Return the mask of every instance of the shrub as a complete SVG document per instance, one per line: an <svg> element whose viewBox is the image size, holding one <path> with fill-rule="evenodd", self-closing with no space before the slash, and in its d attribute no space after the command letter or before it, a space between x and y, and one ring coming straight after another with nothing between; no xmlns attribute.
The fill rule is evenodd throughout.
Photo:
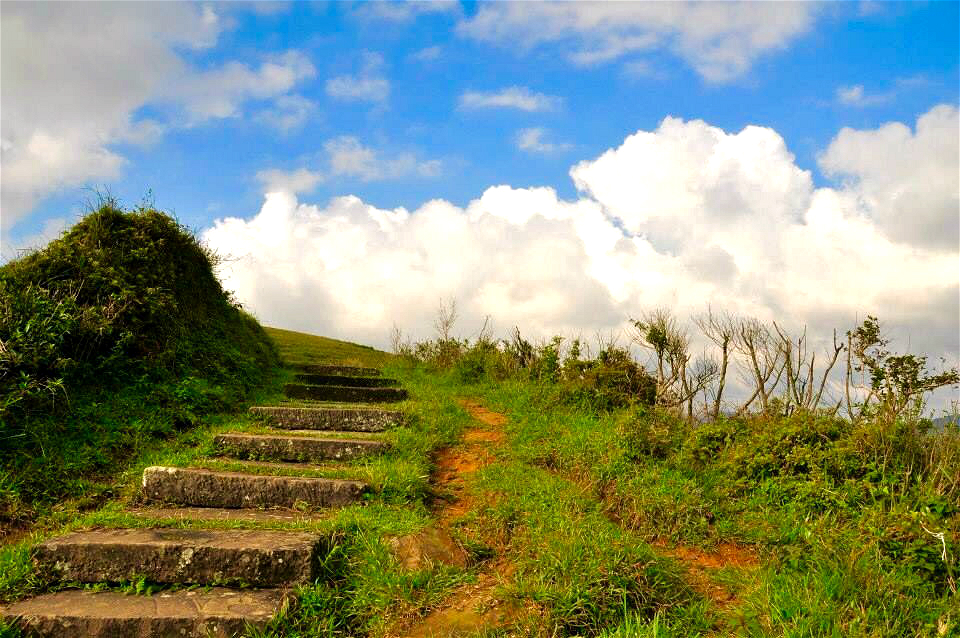
<svg viewBox="0 0 960 638"><path fill-rule="evenodd" d="M46 464L57 462L58 451L73 477L109 461L111 450L118 454L129 444L120 444L133 429L164 430L160 423L189 425L201 415L234 404L272 373L278 361L275 349L258 323L231 300L213 273L216 259L187 229L162 212L147 207L128 212L109 201L44 248L0 267L0 453L7 468L24 486L42 475ZM89 453L90 463L79 462Z"/></svg>

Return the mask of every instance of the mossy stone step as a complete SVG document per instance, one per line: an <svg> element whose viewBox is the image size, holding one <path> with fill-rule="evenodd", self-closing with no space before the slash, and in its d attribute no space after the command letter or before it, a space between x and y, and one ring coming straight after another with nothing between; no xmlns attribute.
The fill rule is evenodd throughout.
<svg viewBox="0 0 960 638"><path fill-rule="evenodd" d="M251 509L236 509L205 507L180 507L146 506L131 508L125 511L131 515L155 525L164 525L170 520L176 525L224 521L263 524L284 524L317 522L325 520L330 517L332 511L312 512L305 512L287 508Z"/></svg>
<svg viewBox="0 0 960 638"><path fill-rule="evenodd" d="M36 548L34 558L39 569L61 581L88 583L114 583L141 578L157 583L214 585L241 584L258 587L275 587L313 582L321 554L330 549L323 537L311 533L255 530L202 530L159 528L142 529L106 529L76 532L48 540Z"/></svg>
<svg viewBox="0 0 960 638"><path fill-rule="evenodd" d="M353 408L298 407L278 406L257 406L250 408L250 413L272 426L285 429L307 429L370 432L381 432L403 423L403 416L401 412L376 409Z"/></svg>
<svg viewBox="0 0 960 638"><path fill-rule="evenodd" d="M294 363L290 366L304 373L327 375L356 376L379 376L382 374L380 370L375 368L339 365L299 363Z"/></svg>
<svg viewBox="0 0 960 638"><path fill-rule="evenodd" d="M143 474L143 493L148 500L191 506L223 508L269 508L273 507L290 508L303 504L315 507L340 507L361 501L368 487L363 482L352 480L247 474L239 472L224 472L200 469L155 466L146 468Z"/></svg>
<svg viewBox="0 0 960 638"><path fill-rule="evenodd" d="M388 446L384 442L375 440L322 438L311 436L293 436L231 433L218 435L214 438L214 443L220 453L225 455L243 459L256 459L286 461L314 462L329 460L349 460L383 451Z"/></svg>
<svg viewBox="0 0 960 638"><path fill-rule="evenodd" d="M397 402L408 398L407 390L400 388L369 388L342 386L320 386L300 384L285 384L284 389L285 395L290 398L323 401L355 402L370 403Z"/></svg>
<svg viewBox="0 0 960 638"><path fill-rule="evenodd" d="M146 595L129 595L119 592L98 592L68 590L27 599L0 610L0 618L13 619L26 636L48 638L232 638L245 634L248 628L264 629L272 618L290 602L290 594L284 589L235 590L222 588L212 588L207 590L184 590Z"/></svg>
<svg viewBox="0 0 960 638"><path fill-rule="evenodd" d="M325 374L298 374L295 378L297 382L312 385L330 385L356 387L396 387L400 385L399 381L395 379L383 377L357 376L323 375Z"/></svg>

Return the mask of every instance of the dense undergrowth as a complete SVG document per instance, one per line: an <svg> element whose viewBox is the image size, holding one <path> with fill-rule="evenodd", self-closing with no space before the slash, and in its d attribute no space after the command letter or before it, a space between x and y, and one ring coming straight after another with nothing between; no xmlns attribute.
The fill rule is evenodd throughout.
<svg viewBox="0 0 960 638"><path fill-rule="evenodd" d="M66 497L100 501L111 489L107 478L141 450L197 423L205 415L234 408L254 390L277 376L278 356L264 330L229 297L213 274L216 259L189 232L168 215L148 207L126 212L110 201L83 218L65 234L42 249L0 266L0 522L30 519L38 510Z"/></svg>

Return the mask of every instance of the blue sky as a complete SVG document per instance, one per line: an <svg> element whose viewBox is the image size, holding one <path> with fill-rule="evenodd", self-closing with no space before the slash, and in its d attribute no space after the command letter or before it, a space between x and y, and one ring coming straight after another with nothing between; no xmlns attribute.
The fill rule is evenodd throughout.
<svg viewBox="0 0 960 638"><path fill-rule="evenodd" d="M534 44L493 42L470 37L457 28L479 10L474 2L440 12L389 18L370 6L337 3L276 5L209 5L227 23L212 46L198 50L178 47L184 59L201 70L238 62L255 68L270 56L295 49L309 60L316 72L296 82L289 92L311 103L302 124L284 132L256 117L277 97L243 99L235 115L169 130L149 145L109 144L126 162L114 175L93 175L45 192L13 226L4 223L5 247L39 231L47 220L74 216L88 197L88 187L107 188L126 203L136 203L151 188L158 206L174 210L184 222L201 229L223 215L247 215L258 208L264 190L254 175L270 168L294 169L319 161L324 141L347 134L385 154L413 153L420 160L441 162L434 175L365 181L348 175L324 180L310 195L316 201L351 192L380 207L415 206L438 196L463 205L494 184L554 186L564 198L576 193L567 173L571 165L619 144L632 131L653 129L666 116L703 120L731 132L753 123L774 128L784 137L799 166L811 170L818 185L824 183L815 159L842 127L873 128L889 121L909 122L937 103L957 103L959 5L954 2L809 5L809 26L784 36L782 43L753 55L748 69L729 80L710 81L668 47L655 46L591 65L572 64L568 57L578 38L563 38ZM515 86L556 98L556 106L532 112L508 108L464 109L457 106L466 91L493 92ZM390 90L385 98L347 101L326 93L330 78L362 75L367 63L370 76L385 80ZM181 119L181 106L162 103L163 95L153 95L132 112L132 118ZM533 153L516 148L518 130L542 127L546 140L561 146L550 153ZM865 99L846 103L837 98L839 89L862 85ZM3 103L17 101L16 87L4 82ZM4 65L15 64L18 51L4 51Z"/></svg>
<svg viewBox="0 0 960 638"><path fill-rule="evenodd" d="M533 337L609 335L629 339L629 318L665 306L686 323L709 307L777 323L798 334L806 326L818 346L872 314L882 319L895 343L956 365L960 357L960 157L958 2L611 3L2 3L1 248L5 259L51 238L77 218L94 189L107 189L125 205L137 205L148 193L229 260L218 274L240 302L267 324L387 346L393 324L417 338L429 335L439 299L457 299L463 335L474 334L488 317L499 336L517 326Z"/></svg>

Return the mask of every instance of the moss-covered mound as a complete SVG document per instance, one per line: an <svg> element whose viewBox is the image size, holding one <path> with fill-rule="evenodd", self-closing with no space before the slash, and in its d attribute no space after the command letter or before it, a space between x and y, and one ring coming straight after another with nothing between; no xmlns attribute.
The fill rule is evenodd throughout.
<svg viewBox="0 0 960 638"><path fill-rule="evenodd" d="M47 247L0 267L0 514L71 494L90 492L92 476L110 474L118 462L156 438L189 426L205 413L229 409L276 373L277 352L259 324L230 299L213 273L214 258L187 229L162 212L150 208L127 212L109 203L87 216Z"/></svg>

